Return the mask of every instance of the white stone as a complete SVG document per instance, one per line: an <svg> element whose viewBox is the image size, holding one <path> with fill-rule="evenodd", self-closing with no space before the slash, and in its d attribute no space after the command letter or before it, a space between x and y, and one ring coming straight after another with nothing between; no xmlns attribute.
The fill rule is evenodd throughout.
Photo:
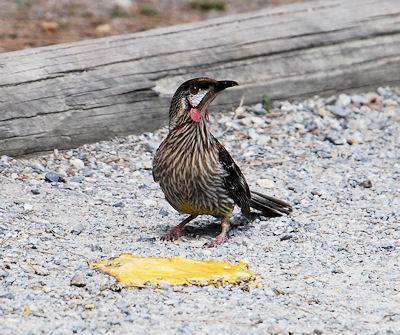
<svg viewBox="0 0 400 335"><path fill-rule="evenodd" d="M380 98L378 94L374 92L368 92L370 93L366 93L364 96L368 103L377 102L381 101L380 100Z"/></svg>
<svg viewBox="0 0 400 335"><path fill-rule="evenodd" d="M264 178L266 179L261 179L257 180L257 183L260 187L269 189L274 188L275 183L273 180L269 179Z"/></svg>
<svg viewBox="0 0 400 335"><path fill-rule="evenodd" d="M272 288L268 287L264 289L264 294L269 297L276 297L276 295Z"/></svg>
<svg viewBox="0 0 400 335"><path fill-rule="evenodd" d="M351 99L348 95L344 94L340 94L338 98L338 100L339 104L345 107L346 106L350 104L351 103Z"/></svg>
<svg viewBox="0 0 400 335"><path fill-rule="evenodd" d="M25 203L24 206L24 211L27 212L32 211L33 209L33 205L28 203Z"/></svg>
<svg viewBox="0 0 400 335"><path fill-rule="evenodd" d="M81 160L77 158L74 158L70 160L70 164L76 168L79 169L83 169L85 166L84 162Z"/></svg>
<svg viewBox="0 0 400 335"><path fill-rule="evenodd" d="M254 151L250 150L248 151L243 154L243 157L249 157L254 155L256 153Z"/></svg>
<svg viewBox="0 0 400 335"><path fill-rule="evenodd" d="M260 135L258 139L257 140L257 145L263 146L267 144L271 141L271 137L267 135Z"/></svg>
<svg viewBox="0 0 400 335"><path fill-rule="evenodd" d="M157 205L157 201L150 199L145 199L144 201L143 199L143 204L149 207L155 207Z"/></svg>
<svg viewBox="0 0 400 335"><path fill-rule="evenodd" d="M315 280L313 277L309 277L304 281L308 284L312 284L316 281Z"/></svg>

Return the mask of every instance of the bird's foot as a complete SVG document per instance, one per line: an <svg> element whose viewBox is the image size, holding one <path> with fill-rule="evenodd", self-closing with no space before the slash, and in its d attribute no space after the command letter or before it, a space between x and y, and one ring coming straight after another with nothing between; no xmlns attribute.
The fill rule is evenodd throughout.
<svg viewBox="0 0 400 335"><path fill-rule="evenodd" d="M204 247L209 248L217 247L218 246L228 241L225 235L220 234L220 235L217 236L215 240L212 241L205 244L204 243Z"/></svg>
<svg viewBox="0 0 400 335"><path fill-rule="evenodd" d="M184 236L188 234L188 232L184 229L177 227L176 227L173 229L168 233L162 237L161 236L161 240L166 241L174 241L178 239L179 239L180 236Z"/></svg>
<svg viewBox="0 0 400 335"><path fill-rule="evenodd" d="M180 236L184 236L188 234L188 233L184 228L185 225L189 222L193 220L198 215L191 215L184 220L178 225L173 228L170 232L162 237L161 236L161 240L166 241L173 241L177 240Z"/></svg>

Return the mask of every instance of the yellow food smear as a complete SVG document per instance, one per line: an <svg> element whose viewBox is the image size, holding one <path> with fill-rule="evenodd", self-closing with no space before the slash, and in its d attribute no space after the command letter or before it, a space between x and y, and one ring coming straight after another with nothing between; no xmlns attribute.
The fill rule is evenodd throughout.
<svg viewBox="0 0 400 335"><path fill-rule="evenodd" d="M122 254L120 257L109 260L101 261L91 264L99 270L117 278L119 281L134 287L139 287L155 285L166 283L172 286L183 285L211 285L216 286L232 284L251 284L257 287L261 287L261 285L255 282L256 278L256 274L248 270L248 265L242 261L236 265L223 262L209 261L202 261L191 259L178 257L174 258L137 257L127 254Z"/></svg>

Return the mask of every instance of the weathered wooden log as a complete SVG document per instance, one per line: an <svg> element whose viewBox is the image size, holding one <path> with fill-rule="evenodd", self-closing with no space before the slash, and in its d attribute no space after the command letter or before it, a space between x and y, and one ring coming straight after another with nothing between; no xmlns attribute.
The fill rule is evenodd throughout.
<svg viewBox="0 0 400 335"><path fill-rule="evenodd" d="M218 79L231 79L240 82L241 86L227 91L218 98L213 108L223 107L230 109L244 96L247 104L260 102L263 94L273 98L321 95L352 89L365 89L382 85L397 85L400 81L400 0L323 0L306 3L300 3L202 22L175 26L138 33L0 54L0 154L17 155L60 148L71 148L81 144L155 129L166 123L169 100L176 87L184 80L198 76L209 76Z"/></svg>

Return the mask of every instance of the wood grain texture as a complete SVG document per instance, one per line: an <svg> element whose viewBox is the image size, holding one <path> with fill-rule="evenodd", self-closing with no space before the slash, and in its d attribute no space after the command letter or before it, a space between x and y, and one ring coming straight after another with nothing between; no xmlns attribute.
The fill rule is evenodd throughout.
<svg viewBox="0 0 400 335"><path fill-rule="evenodd" d="M300 3L202 22L152 30L139 33L0 54L0 153L14 156L59 148L70 148L85 143L154 130L166 123L170 98L177 86L189 78L204 76L238 81L242 86L228 90L217 99L210 111L222 108L231 109L244 95L246 104L259 103L265 92L271 99L330 94L344 90L363 89L385 85L396 85L400 83L400 0L323 0L306 3Z"/></svg>

